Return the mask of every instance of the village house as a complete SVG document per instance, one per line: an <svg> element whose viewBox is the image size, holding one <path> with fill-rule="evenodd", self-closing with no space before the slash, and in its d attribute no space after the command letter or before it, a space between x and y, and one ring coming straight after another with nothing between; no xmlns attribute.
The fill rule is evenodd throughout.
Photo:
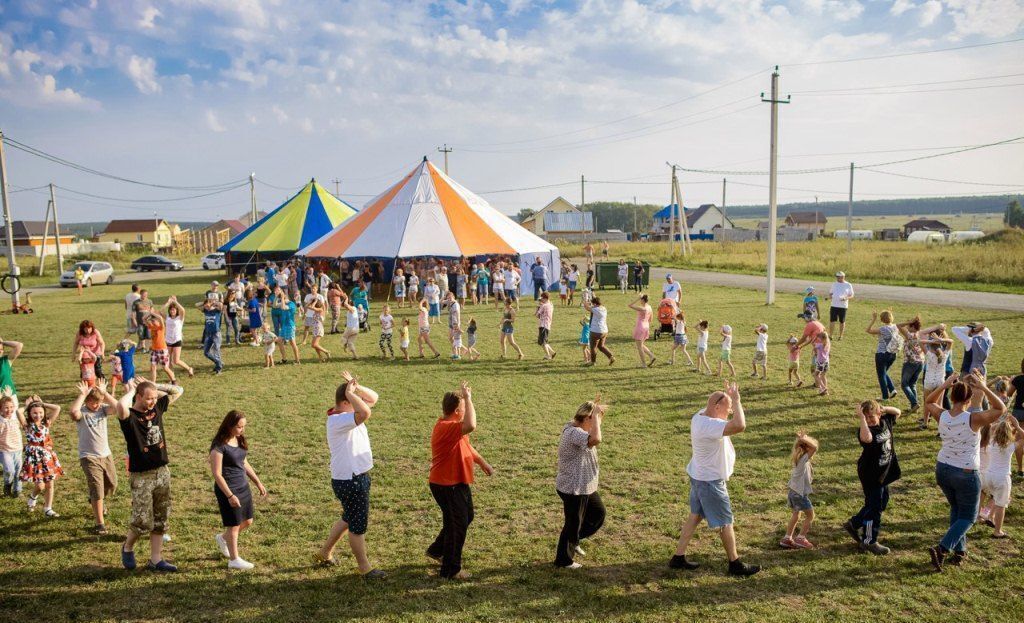
<svg viewBox="0 0 1024 623"><path fill-rule="evenodd" d="M799 212L791 212L784 218L784 227L798 228L816 232L818 236L823 234L827 223L827 219L823 213L819 211L803 211Z"/></svg>

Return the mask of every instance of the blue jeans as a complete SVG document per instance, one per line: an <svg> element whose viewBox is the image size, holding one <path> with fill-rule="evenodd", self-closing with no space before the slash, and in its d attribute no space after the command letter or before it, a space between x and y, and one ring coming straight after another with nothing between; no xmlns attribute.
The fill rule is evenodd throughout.
<svg viewBox="0 0 1024 623"><path fill-rule="evenodd" d="M230 328L231 328L233 336L233 340L236 344L239 342L240 332L240 327L238 318L236 313L236 315L228 315L224 317L228 318Z"/></svg>
<svg viewBox="0 0 1024 623"><path fill-rule="evenodd" d="M911 407L916 407L919 403L917 388L917 382L923 370L923 363L904 362L901 373L901 388L904 393L910 402Z"/></svg>
<svg viewBox="0 0 1024 623"><path fill-rule="evenodd" d="M875 484L866 484L862 482L862 487L864 495L864 504L860 511L850 519L850 522L859 533L863 528L862 543L869 544L877 542L881 524L882 514L887 507L889 496L888 485L882 486Z"/></svg>
<svg viewBox="0 0 1024 623"><path fill-rule="evenodd" d="M946 551L965 552L967 543L966 534L974 523L978 513L981 487L977 470L965 470L938 461L936 465L936 480L950 504L950 526L939 545Z"/></svg>
<svg viewBox="0 0 1024 623"><path fill-rule="evenodd" d="M203 355L214 363L214 371L219 373L223 368L220 351L221 345L221 336L218 331L217 333L204 333L203 338Z"/></svg>
<svg viewBox="0 0 1024 623"><path fill-rule="evenodd" d="M23 456L23 451L12 451L10 452L0 452L0 463L3 469L3 483L5 491L9 486L12 492L20 492L22 489L22 482L19 477L22 466Z"/></svg>
<svg viewBox="0 0 1024 623"><path fill-rule="evenodd" d="M546 291L547 287L546 280L541 279L539 280L534 280L534 299L538 300L541 294Z"/></svg>
<svg viewBox="0 0 1024 623"><path fill-rule="evenodd" d="M887 399L895 395L895 387L888 373L889 368L892 366L896 359L896 354L892 353L875 353L875 365L882 398Z"/></svg>

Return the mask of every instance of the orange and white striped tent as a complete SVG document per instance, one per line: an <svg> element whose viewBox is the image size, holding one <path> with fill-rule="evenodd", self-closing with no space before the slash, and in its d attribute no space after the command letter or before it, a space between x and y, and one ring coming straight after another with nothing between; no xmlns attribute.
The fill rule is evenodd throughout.
<svg viewBox="0 0 1024 623"><path fill-rule="evenodd" d="M314 242L299 250L296 255L320 258L402 258L425 257L450 258L504 255L519 256L519 264L527 269L538 255L548 267L553 281L557 282L560 259L557 247L540 238L491 206L484 200L450 178L425 159L401 180L367 203L360 212ZM524 270L523 281L529 281L528 270Z"/></svg>

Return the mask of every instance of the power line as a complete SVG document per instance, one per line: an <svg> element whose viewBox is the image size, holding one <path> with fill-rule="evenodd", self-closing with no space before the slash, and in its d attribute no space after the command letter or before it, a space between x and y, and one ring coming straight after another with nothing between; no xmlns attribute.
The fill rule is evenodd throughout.
<svg viewBox="0 0 1024 623"><path fill-rule="evenodd" d="M1024 183L1020 182L1007 184L967 181L961 180L954 180L919 176L885 171L876 170L866 167L857 167L867 172L904 178L915 179L935 182L960 184L982 186L1007 187L1019 187L1024 186Z"/></svg>
<svg viewBox="0 0 1024 623"><path fill-rule="evenodd" d="M874 168L888 166L935 158L1011 143L1022 140L1024 136L1020 136L1001 141L967 147L945 152L885 162L864 165L857 168ZM729 171L680 167L680 169L687 172L717 175L740 176L759 176L768 175L767 171ZM805 174L844 171L848 168L844 166L826 167L814 169L807 169L779 171L778 174Z"/></svg>
<svg viewBox="0 0 1024 623"><path fill-rule="evenodd" d="M1024 83L1012 83L1014 84L985 85L966 87L958 87L934 89L909 89L897 91L834 92L829 92L807 93L805 95L813 97L871 96L880 95L892 95L922 93L933 93L984 90L998 88L1006 88L1024 86Z"/></svg>
<svg viewBox="0 0 1024 623"><path fill-rule="evenodd" d="M62 201L71 201L95 206L126 210L146 212L151 214L153 210L151 207L138 207L127 205L121 205L99 202L72 196L65 196ZM219 204L190 207L167 207L161 208L162 211L173 212L187 212L205 210L209 210L238 205L238 202L233 201ZM37 190L39 189L24 189L23 187L22 191L29 191L42 196L49 197L48 192Z"/></svg>
<svg viewBox="0 0 1024 623"><path fill-rule="evenodd" d="M218 184L202 186L181 186L158 184L136 180L100 171L54 155L4 136L4 142L9 146L29 154L49 161L64 166L86 173L127 183L149 187L173 190L185 190L196 191L218 189L237 184L242 181L247 181L249 178Z"/></svg>
<svg viewBox="0 0 1024 623"><path fill-rule="evenodd" d="M915 83L909 83L869 86L835 89L826 89L795 91L789 92L792 94L803 94L826 93L872 89L895 88L925 86L931 86L943 84L1000 79L1014 77L1024 76L1024 73L1016 73L991 76L977 77Z"/></svg>
<svg viewBox="0 0 1024 623"><path fill-rule="evenodd" d="M835 59L779 64L784 67L792 67L847 63L923 55L978 48L1007 44L1018 43L1024 41L1024 37L1006 40L927 50L860 57L841 59Z"/></svg>
<svg viewBox="0 0 1024 623"><path fill-rule="evenodd" d="M56 185L56 187L64 191L83 196L93 198L112 201L121 201L133 203L164 203L190 200L220 194L241 188L248 185L248 181L240 184L220 190L189 196L174 198L151 199L147 198L126 198L97 195L72 189L64 186Z"/></svg>
<svg viewBox="0 0 1024 623"><path fill-rule="evenodd" d="M477 147L492 147L536 142L573 135L619 123L667 109L753 78L770 70L762 69L738 79L718 85L712 88L657 107L606 122L570 131L553 134L537 138L475 145ZM465 151L470 151L464 147L459 148ZM468 147L474 147L471 143Z"/></svg>

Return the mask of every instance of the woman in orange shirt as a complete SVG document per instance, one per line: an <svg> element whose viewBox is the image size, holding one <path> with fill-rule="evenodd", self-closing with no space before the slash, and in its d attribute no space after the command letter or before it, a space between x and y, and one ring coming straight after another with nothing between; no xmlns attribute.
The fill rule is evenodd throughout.
<svg viewBox="0 0 1024 623"><path fill-rule="evenodd" d="M447 392L442 399L443 416L435 423L431 438L432 460L429 479L430 490L442 513L443 521L442 528L436 539L427 549L427 556L441 563L440 578L466 580L470 575L461 569L462 552L468 528L474 513L470 485L473 481L473 465L477 463L488 477L495 471L472 446L467 436L476 429L476 415L468 382L462 381L460 393Z"/></svg>

